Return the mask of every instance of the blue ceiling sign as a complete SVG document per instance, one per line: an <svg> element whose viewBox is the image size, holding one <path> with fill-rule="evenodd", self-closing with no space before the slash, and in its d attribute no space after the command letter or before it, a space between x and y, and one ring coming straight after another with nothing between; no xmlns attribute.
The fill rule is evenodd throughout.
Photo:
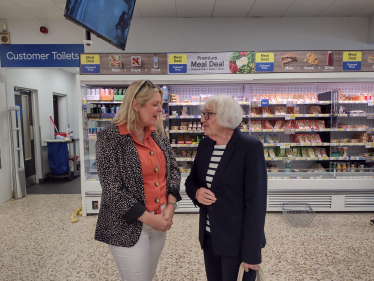
<svg viewBox="0 0 374 281"><path fill-rule="evenodd" d="M0 49L1 67L8 68L29 68L52 67L80 67L80 53L84 53L84 44L10 44L8 45L0 45Z"/></svg>

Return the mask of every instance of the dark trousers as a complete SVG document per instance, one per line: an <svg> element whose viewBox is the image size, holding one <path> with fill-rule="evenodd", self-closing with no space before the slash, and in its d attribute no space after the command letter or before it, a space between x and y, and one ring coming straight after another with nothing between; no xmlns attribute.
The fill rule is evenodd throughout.
<svg viewBox="0 0 374 281"><path fill-rule="evenodd" d="M240 265L242 261L240 256L223 256L214 254L213 249L212 242L210 234L206 233L205 235L203 251L204 255L205 267L207 278L208 281L237 281L238 273ZM249 272L244 272L243 281L255 281L256 277L256 271L250 269Z"/></svg>

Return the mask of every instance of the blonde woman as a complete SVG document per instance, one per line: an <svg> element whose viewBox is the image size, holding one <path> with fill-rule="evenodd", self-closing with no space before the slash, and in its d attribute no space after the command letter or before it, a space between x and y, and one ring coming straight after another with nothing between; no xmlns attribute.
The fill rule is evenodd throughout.
<svg viewBox="0 0 374 281"><path fill-rule="evenodd" d="M133 82L127 90L124 100L115 117L112 125L98 133L96 148L97 169L102 189L102 197L99 215L96 228L95 239L108 244L118 268L122 280L137 281L151 281L156 273L156 267L164 245L166 236L166 231L170 229L177 201L182 200L179 193L180 185L180 172L169 141L164 132L162 117L162 90L149 80Z"/></svg>
<svg viewBox="0 0 374 281"><path fill-rule="evenodd" d="M242 281L254 281L256 277L256 271L261 261L261 250L266 244L264 230L267 196L267 176L263 146L260 141L242 132L237 128L242 119L243 111L240 105L232 97L225 95L218 95L207 100L202 109L201 121L207 137L200 141L192 170L185 183L187 193L196 206L200 206L199 239L204 255L206 273L208 281L237 281L239 267L242 262L245 272Z"/></svg>

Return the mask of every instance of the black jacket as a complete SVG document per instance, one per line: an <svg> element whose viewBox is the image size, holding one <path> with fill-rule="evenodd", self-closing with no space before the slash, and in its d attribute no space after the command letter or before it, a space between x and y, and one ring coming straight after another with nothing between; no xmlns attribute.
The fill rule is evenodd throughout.
<svg viewBox="0 0 374 281"><path fill-rule="evenodd" d="M218 255L229 256L241 256L243 262L250 264L261 264L261 250L266 244L264 229L267 199L267 174L263 146L260 141L242 132L237 128L227 145L212 181L211 190L218 200L210 206L201 205L195 198L196 191L201 187L207 188L206 177L211 156L214 149L215 141L207 137L200 141L193 167L185 183L187 193L196 206L200 206L199 237L201 248L204 244L204 240L207 214L209 214L209 220L214 253Z"/></svg>

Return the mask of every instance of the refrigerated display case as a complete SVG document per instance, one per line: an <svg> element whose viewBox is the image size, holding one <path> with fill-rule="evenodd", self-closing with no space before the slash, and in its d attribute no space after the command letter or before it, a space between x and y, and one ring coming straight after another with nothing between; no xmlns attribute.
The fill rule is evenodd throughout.
<svg viewBox="0 0 374 281"><path fill-rule="evenodd" d="M198 211L185 193L184 182L193 163L199 140L205 135L199 126L200 116L200 106L209 95L226 94L234 96L244 109L243 121L239 129L263 141L268 171L268 211L281 211L279 203L290 202L307 202L317 211L374 211L374 144L373 140L374 116L373 98L374 86L368 73L324 73L322 74L280 74L214 75L160 75L152 77L152 81L159 86L169 85L170 94L179 99L168 98L164 105L164 123L182 173L181 192L182 200L178 204L176 212L191 213ZM87 90L103 88L114 89L125 88L134 81L150 79L146 75L112 75L77 75L77 84L80 128L81 150L84 154L84 165L82 165L82 197L84 214L97 214L100 206L101 189L96 170L95 132L109 125L115 113L95 114L95 109L102 105L113 109L121 103L121 98L114 96L111 101L87 95ZM343 113L342 104L346 109Z"/></svg>

